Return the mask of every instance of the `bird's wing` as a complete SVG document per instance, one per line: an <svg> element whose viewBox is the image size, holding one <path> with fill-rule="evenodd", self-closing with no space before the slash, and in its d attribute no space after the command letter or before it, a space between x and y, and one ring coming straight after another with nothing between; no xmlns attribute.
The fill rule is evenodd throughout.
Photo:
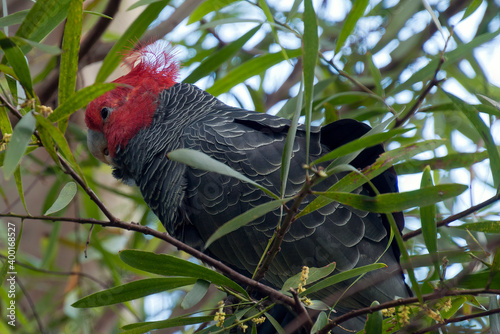
<svg viewBox="0 0 500 334"><path fill-rule="evenodd" d="M340 271L375 262L386 250L388 242L388 232L379 214L364 212L332 202L319 210L294 221L266 277L267 282L279 288L287 278L299 272L303 266L320 267L335 261ZM278 194L280 190L281 159L289 121L263 114L251 113L219 105L215 112L185 129L181 139L184 147L204 152ZM187 185L183 206L190 222L206 242L216 229L231 219L248 210L271 200L269 196L253 186L227 176L188 167L185 174ZM247 275L253 272L284 213L278 209L254 220L250 224L227 235L211 245L209 251L216 257ZM287 188L287 196L297 194L305 180L305 133L299 128L294 146ZM312 147L312 160L333 149L334 134L330 134L326 144L321 142L320 131L313 131L311 139ZM381 259L389 264L397 263L396 255L390 251ZM328 189L338 178L334 176L319 185L319 189ZM361 123L352 121L343 125L354 131L359 127L366 129ZM302 208L314 198L310 195L303 203ZM360 301L356 301L351 307L359 306ZM368 304L371 297L365 294Z"/></svg>

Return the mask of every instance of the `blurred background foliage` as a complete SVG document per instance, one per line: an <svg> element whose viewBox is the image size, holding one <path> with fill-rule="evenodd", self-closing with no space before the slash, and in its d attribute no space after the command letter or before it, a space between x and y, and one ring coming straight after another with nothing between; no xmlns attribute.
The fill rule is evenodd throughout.
<svg viewBox="0 0 500 334"><path fill-rule="evenodd" d="M161 223L150 212L136 189L123 186L110 177L110 168L97 162L88 152L82 111L88 101L111 88L101 82L110 81L127 70L119 65L123 56L138 43L143 45L162 40L170 42L182 66L179 80L196 84L231 105L291 118L303 73L313 79L312 123L318 125L350 117L374 125L397 113L396 126L412 130L387 142L388 151L425 140L444 139L442 143L396 165L402 190L419 189L424 167L430 165L424 179L435 184L458 182L470 188L460 196L437 204L423 221L419 208L405 211L407 227L403 233L419 285L418 290L428 294L445 279L464 278L454 283L466 289L499 288L500 271L498 186L500 181L500 162L498 148L500 141L500 64L500 2L496 0L417 1L413 0L333 0L313 1L318 27L320 53L302 47L305 27L315 27L315 17L305 17L302 0L200 1L37 0L3 0L0 39L2 61L0 65L2 147L0 152L3 174L0 185L2 224L0 239L3 267L0 278L5 282L7 258L7 222L15 223L18 240L16 263L18 288L16 296L18 325L14 328L4 322L9 299L5 289L0 290L1 333L118 333L125 324L171 318L202 309L213 309L225 294L211 286L198 304L180 307L188 287L106 307L79 309L70 306L80 298L100 290L154 275L129 267L120 260L118 253L123 248L174 254L186 260L190 257L158 239L120 229L86 225L71 222L21 218L28 212L35 217L60 208L53 216L107 219L98 206L81 187L73 191L77 174L102 200L108 210L124 221L133 221L164 232ZM447 316L466 316L478 311L498 308L498 297L478 296L452 297L453 309ZM484 333L494 326L500 331L499 315L451 323L441 329L445 333ZM460 216L451 224L457 227L427 228L425 241L416 231L425 220L427 227L456 213ZM162 333L194 331L194 326L162 330ZM14 125L26 130L10 141ZM30 141L35 126L41 136ZM460 214L479 204L471 215ZM69 175L62 160L76 172ZM434 265L428 254L438 255ZM427 327L436 320L426 320Z"/></svg>

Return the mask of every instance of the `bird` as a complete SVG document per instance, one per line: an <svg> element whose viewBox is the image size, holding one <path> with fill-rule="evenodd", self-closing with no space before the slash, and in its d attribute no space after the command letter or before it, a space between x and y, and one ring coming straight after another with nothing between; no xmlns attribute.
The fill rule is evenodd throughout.
<svg viewBox="0 0 500 334"><path fill-rule="evenodd" d="M201 152L233 169L277 194L280 193L282 156L291 121L284 118L230 106L194 85L178 82L179 65L171 48L144 46L127 59L130 72L115 80L117 87L94 100L86 107L85 120L88 130L87 139L89 150L96 158L113 167L113 176L127 184L137 186L150 209L156 214L170 235L191 246L204 252L242 274L251 278L284 212L279 208L220 238L204 249L205 242L223 224L243 213L274 198L253 185L233 177L192 167L169 159L168 153L178 149L189 149ZM399 249L394 242L390 245L390 227L386 216L353 208L334 202L299 218L292 223L262 282L279 290L286 280L301 271L304 266L318 268L336 262L334 274L379 261L393 271L375 284L338 301L335 306L336 316L369 305L375 300L383 302L410 295L399 265ZM293 145L285 196L290 197L298 193L306 179L304 165L365 134L370 130L370 125L351 119L342 119L324 126L311 126L309 147L307 151L306 126L298 125ZM364 149L350 164L355 168L361 169L372 164L385 151L381 144ZM371 180L380 193L397 192L397 176L392 168ZM366 317L361 316L352 319L335 328L332 333L346 333L362 330ZM352 281L337 284L314 294L313 298L326 300L329 296L346 290ZM295 316L294 312L282 307L274 314L283 326ZM336 173L313 188L324 192L344 175ZM365 184L354 192L374 196L370 186ZM259 327L259 333L274 333L274 328L267 323ZM393 214L400 230L404 225L403 215L399 212ZM300 207L302 209L316 197L312 194L306 197ZM368 273L362 281L367 282L377 276Z"/></svg>

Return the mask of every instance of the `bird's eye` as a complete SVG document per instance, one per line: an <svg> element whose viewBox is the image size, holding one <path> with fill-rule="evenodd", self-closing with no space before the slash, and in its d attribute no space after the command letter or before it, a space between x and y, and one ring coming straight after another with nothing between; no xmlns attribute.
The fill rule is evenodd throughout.
<svg viewBox="0 0 500 334"><path fill-rule="evenodd" d="M112 111L112 109L108 107L105 107L101 109L100 113L103 120L106 120L111 113Z"/></svg>

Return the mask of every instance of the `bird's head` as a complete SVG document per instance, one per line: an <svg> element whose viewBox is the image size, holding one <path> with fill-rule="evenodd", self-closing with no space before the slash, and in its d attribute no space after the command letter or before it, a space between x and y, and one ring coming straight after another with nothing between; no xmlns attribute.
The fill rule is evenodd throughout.
<svg viewBox="0 0 500 334"><path fill-rule="evenodd" d="M147 46L125 57L125 63L132 68L129 73L113 81L119 84L119 86L96 99L87 106L85 114L85 121L88 128L88 145L91 152L96 158L108 164L112 164L118 146L124 148L130 139L134 137L140 130L149 126L153 120L153 115L156 109L160 92L171 87L175 84L179 68L173 57L172 50L158 44Z"/></svg>

